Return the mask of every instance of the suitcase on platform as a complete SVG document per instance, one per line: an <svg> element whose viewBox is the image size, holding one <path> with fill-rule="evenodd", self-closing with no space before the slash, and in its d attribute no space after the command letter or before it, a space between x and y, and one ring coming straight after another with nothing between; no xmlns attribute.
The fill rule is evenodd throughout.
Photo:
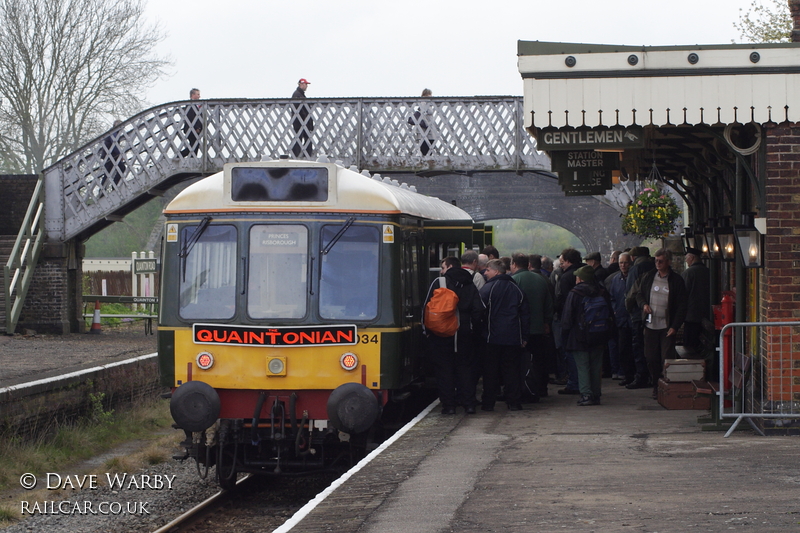
<svg viewBox="0 0 800 533"><path fill-rule="evenodd" d="M690 382L696 380L703 380L705 376L705 360L677 359L666 359L664 365L664 370L663 372L665 381L670 382Z"/></svg>
<svg viewBox="0 0 800 533"><path fill-rule="evenodd" d="M707 397L696 397L696 392L692 382L668 382L663 378L658 381L658 403L669 410L709 410L711 398Z"/></svg>

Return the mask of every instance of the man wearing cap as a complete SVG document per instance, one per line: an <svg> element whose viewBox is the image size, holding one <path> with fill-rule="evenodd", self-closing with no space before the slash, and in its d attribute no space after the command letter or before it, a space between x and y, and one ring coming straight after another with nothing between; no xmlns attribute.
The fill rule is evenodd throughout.
<svg viewBox="0 0 800 533"><path fill-rule="evenodd" d="M683 345L687 348L699 348L701 343L702 323L703 319L709 319L710 299L710 275L709 270L701 261L702 252L698 249L689 247L686 251L685 260L687 268L682 274L688 295L688 307L684 327Z"/></svg>
<svg viewBox="0 0 800 533"><path fill-rule="evenodd" d="M313 148L310 139L309 132L313 131L314 127L313 119L310 115L309 105L305 103L296 103L294 106L296 111L296 115L293 124L293 128L299 139L295 141L292 147L292 151L295 157L311 157ZM292 99L299 100L306 100L305 92L310 82L302 77L298 82L298 86L292 95Z"/></svg>
<svg viewBox="0 0 800 533"><path fill-rule="evenodd" d="M672 252L663 248L655 253L655 263L656 269L646 273L642 276L636 298L645 320L644 337L644 351L653 385L653 398L658 399L658 381L662 374L665 359L674 357L676 335L684 321L687 311L687 294L683 278L671 269Z"/></svg>
<svg viewBox="0 0 800 533"><path fill-rule="evenodd" d="M595 279L598 284L602 284L607 276L608 276L608 272L606 268L602 266L602 260L600 252L593 252L588 254L584 257L584 261L587 265L591 266L594 270Z"/></svg>
<svg viewBox="0 0 800 533"><path fill-rule="evenodd" d="M611 328L602 334L593 338L589 338L581 326L584 314L584 303L586 298L602 296L607 306L607 316L610 321L614 313L605 290L595 281L595 271L593 267L587 265L575 270L576 285L570 290L565 303L561 319L561 325L566 337L565 347L572 355L576 364L578 376L578 383L581 396L578 402L579 406L600 405L603 356L605 346L611 334Z"/></svg>

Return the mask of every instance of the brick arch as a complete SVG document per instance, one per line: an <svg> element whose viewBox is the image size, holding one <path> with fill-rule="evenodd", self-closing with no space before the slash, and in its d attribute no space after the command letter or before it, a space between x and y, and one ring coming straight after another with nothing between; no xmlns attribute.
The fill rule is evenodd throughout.
<svg viewBox="0 0 800 533"><path fill-rule="evenodd" d="M575 234L588 251L599 251L607 256L613 250L622 249L639 244L642 238L624 235L621 230L620 210L592 196L566 197L555 179L531 172L514 173L510 172L481 172L470 175L451 174L432 177L421 177L413 175L401 175L396 178L415 186L419 192L450 202L455 200L456 204L469 213L476 222L507 218L536 220L557 225Z"/></svg>

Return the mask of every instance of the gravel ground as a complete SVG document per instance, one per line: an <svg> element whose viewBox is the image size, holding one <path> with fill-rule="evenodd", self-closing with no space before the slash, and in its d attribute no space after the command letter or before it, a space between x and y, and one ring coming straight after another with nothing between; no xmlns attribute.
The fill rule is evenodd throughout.
<svg viewBox="0 0 800 533"><path fill-rule="evenodd" d="M156 335L144 335L144 326L142 322L134 322L112 328L104 327L100 335L80 334L58 335L28 335L0 336L0 386L6 386L35 380L65 373L74 370L113 362L158 351Z"/></svg>
<svg viewBox="0 0 800 533"><path fill-rule="evenodd" d="M154 531L206 498L220 490L214 480L214 470L210 469L208 479L200 480L193 461L179 462L171 459L166 462L128 475L121 490L118 483L112 489L108 484L105 474L99 474L97 479L98 489L73 490L69 488L50 490L42 498L41 493L17 493L13 500L3 500L17 506L17 510L22 510L23 506L32 511L25 519L5 529L2 533L45 532L59 533L148 532ZM80 469L68 471L73 480L81 474ZM39 487L46 484L48 480L39 480ZM158 483L163 481L163 486L159 488Z"/></svg>

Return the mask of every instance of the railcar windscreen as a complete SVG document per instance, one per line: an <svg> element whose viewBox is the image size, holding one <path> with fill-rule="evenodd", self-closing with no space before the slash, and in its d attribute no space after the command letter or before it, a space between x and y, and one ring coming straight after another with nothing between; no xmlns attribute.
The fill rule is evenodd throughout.
<svg viewBox="0 0 800 533"><path fill-rule="evenodd" d="M233 201L238 202L271 201L286 201L325 202L328 198L328 168L308 168L290 167L286 168L232 167L231 172L231 196Z"/></svg>
<svg viewBox="0 0 800 533"><path fill-rule="evenodd" d="M325 319L344 320L369 320L377 317L378 303L379 244L380 240L379 230L375 227L351 225L342 235L328 253L322 257L319 303L321 317ZM342 225L325 225L322 231L322 249L341 229Z"/></svg>
<svg viewBox="0 0 800 533"><path fill-rule="evenodd" d="M308 288L308 229L301 225L254 225L250 231L250 255L248 263L247 308L250 318L279 318L292 319L301 318L306 315Z"/></svg>
<svg viewBox="0 0 800 533"><path fill-rule="evenodd" d="M236 247L237 231L234 226L224 225L210 225L201 235L185 259L185 276L181 276L180 289L180 316L185 319L225 319L234 317L236 301L236 278L237 260ZM183 226L181 234L182 246L194 233L197 226Z"/></svg>

